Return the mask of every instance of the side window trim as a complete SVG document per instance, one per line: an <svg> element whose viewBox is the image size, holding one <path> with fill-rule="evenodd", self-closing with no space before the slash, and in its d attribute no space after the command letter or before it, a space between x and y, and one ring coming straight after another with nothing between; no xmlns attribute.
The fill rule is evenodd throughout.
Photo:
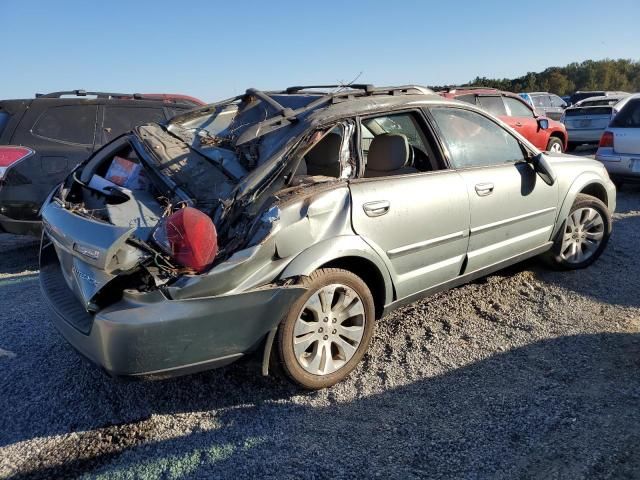
<svg viewBox="0 0 640 480"><path fill-rule="evenodd" d="M478 111L468 108L463 105L436 105L425 107L429 112L429 114L433 119L434 127L437 132L438 141L446 156L449 168L455 171L474 169L478 169L513 166L522 163L526 163L526 155L534 153L507 129L495 121L483 111ZM516 141L520 147L525 158L510 163L487 165L477 165L457 167L451 159L451 154L444 140L444 136L431 112L432 108L447 108L468 111L475 113L487 119L504 131Z"/></svg>

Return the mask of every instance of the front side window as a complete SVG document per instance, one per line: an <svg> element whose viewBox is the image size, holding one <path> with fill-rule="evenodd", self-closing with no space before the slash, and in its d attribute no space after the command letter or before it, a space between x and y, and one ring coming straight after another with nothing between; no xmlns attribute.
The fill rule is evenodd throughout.
<svg viewBox="0 0 640 480"><path fill-rule="evenodd" d="M481 114L463 109L447 107L437 107L430 110L439 128L450 155L450 159L454 167L459 168L478 167L513 163L524 159L523 151L518 141L504 129Z"/></svg>
<svg viewBox="0 0 640 480"><path fill-rule="evenodd" d="M525 103L517 99L510 97L505 96L504 101L509 110L511 116L516 117L533 117L533 113L531 109L527 107Z"/></svg>
<svg viewBox="0 0 640 480"><path fill-rule="evenodd" d="M480 106L486 111L496 116L503 116L507 115L507 113L501 96L478 96L478 101Z"/></svg>
<svg viewBox="0 0 640 480"><path fill-rule="evenodd" d="M85 145L93 145L94 141L97 107L96 105L66 105L64 106L52 107L40 116L32 130L35 135L55 141Z"/></svg>

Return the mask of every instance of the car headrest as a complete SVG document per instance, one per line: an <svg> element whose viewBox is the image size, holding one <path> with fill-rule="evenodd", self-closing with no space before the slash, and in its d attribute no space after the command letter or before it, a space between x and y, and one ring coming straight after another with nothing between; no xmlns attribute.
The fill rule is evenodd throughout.
<svg viewBox="0 0 640 480"><path fill-rule="evenodd" d="M326 165L339 164L341 143L342 138L339 134L331 132L319 141L305 156L307 165L311 165L322 166Z"/></svg>
<svg viewBox="0 0 640 480"><path fill-rule="evenodd" d="M367 158L367 168L378 171L393 171L403 168L407 163L410 153L410 147L406 136L401 134L382 134L375 137L372 141L369 148Z"/></svg>

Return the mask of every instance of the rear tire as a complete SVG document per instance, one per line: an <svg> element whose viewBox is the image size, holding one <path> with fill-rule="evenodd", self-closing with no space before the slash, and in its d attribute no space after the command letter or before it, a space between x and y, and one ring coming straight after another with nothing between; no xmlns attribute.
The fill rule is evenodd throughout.
<svg viewBox="0 0 640 480"><path fill-rule="evenodd" d="M551 136L547 144L546 151L554 153L562 153L564 149L564 146L562 141L560 138Z"/></svg>
<svg viewBox="0 0 640 480"><path fill-rule="evenodd" d="M584 194L578 194L572 206L568 216L557 235L552 248L544 256L545 260L553 266L560 269L568 270L585 268L595 262L605 249L611 233L612 223L610 213L605 204L597 198Z"/></svg>
<svg viewBox="0 0 640 480"><path fill-rule="evenodd" d="M356 275L346 270L334 268L318 269L308 277L303 277L300 282L308 291L292 305L278 329L276 350L283 373L294 383L306 389L314 390L329 387L346 378L362 359L368 347L374 330L375 310L373 298L366 284Z"/></svg>
<svg viewBox="0 0 640 480"><path fill-rule="evenodd" d="M568 142L567 148L566 151L571 152L575 151L580 144L573 142Z"/></svg>

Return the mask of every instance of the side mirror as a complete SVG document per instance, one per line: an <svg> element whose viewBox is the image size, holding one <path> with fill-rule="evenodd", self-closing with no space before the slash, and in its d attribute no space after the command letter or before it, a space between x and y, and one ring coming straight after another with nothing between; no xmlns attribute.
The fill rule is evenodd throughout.
<svg viewBox="0 0 640 480"><path fill-rule="evenodd" d="M545 130L549 128L549 121L548 119L543 117L538 117L540 118L537 118L538 127L543 130Z"/></svg>
<svg viewBox="0 0 640 480"><path fill-rule="evenodd" d="M534 170L542 180L550 186L554 184L557 178L555 173L547 160L543 154L540 153L536 155L529 158L528 161L532 166Z"/></svg>

